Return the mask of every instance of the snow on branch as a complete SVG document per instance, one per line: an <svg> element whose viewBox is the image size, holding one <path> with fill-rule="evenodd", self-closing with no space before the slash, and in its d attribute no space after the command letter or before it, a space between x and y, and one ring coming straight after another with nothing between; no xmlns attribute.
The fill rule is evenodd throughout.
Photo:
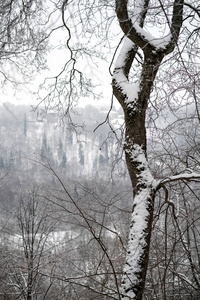
<svg viewBox="0 0 200 300"><path fill-rule="evenodd" d="M146 13L148 10L148 5L149 1L141 0L136 1L134 7L131 12L131 18L128 9L128 1L124 0L116 0L116 11L120 26L126 36L134 43L144 50L158 51L162 51L167 54L172 52L177 42L182 24L183 18L182 19L183 11L183 0L176 0L174 1L172 17L171 24L169 24L169 32L164 37L160 38L155 37L148 33L143 27L143 25ZM168 20L165 21L168 23Z"/></svg>
<svg viewBox="0 0 200 300"><path fill-rule="evenodd" d="M200 183L200 173L197 173L189 169L186 169L184 172L171 176L168 177L159 181L157 184L157 190L165 184L172 182L179 181L179 180L194 181L199 181Z"/></svg>
<svg viewBox="0 0 200 300"><path fill-rule="evenodd" d="M128 61L130 52L134 49L135 46L132 41L125 37L124 39L124 43L118 57L116 61L115 67L113 75L113 79L115 82L115 86L119 89L120 89L122 94L127 96L126 97L126 103L134 102L138 97L138 95L140 88L140 82L138 81L134 83L128 81L125 70L127 61Z"/></svg>
<svg viewBox="0 0 200 300"><path fill-rule="evenodd" d="M172 268L169 268L172 273L173 271L174 275L178 277L184 281L189 285L196 290L197 288L193 283L186 275L179 272L175 272Z"/></svg>

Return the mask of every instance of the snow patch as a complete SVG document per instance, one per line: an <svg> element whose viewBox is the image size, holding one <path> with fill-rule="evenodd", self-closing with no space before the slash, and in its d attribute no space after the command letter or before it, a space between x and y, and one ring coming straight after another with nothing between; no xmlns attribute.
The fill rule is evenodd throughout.
<svg viewBox="0 0 200 300"><path fill-rule="evenodd" d="M115 68L113 76L113 78L116 82L117 87L121 90L124 95L126 95L126 102L127 104L136 102L138 98L138 94L140 90L140 83L141 82L137 81L133 83L129 82L124 74L123 68L125 64L128 54L133 47L133 43L126 36L124 39L124 43L116 61Z"/></svg>
<svg viewBox="0 0 200 300"><path fill-rule="evenodd" d="M140 261L142 256L144 247L146 246L145 235L146 228L148 227L148 219L149 215L148 206L149 199L151 198L151 188L145 188L136 195L134 201L134 210L132 215L131 226L129 236L129 241L127 249L126 262L124 270L124 275L122 281L122 295L124 290L128 290L132 287L138 283L137 273L141 271ZM136 296L131 289L126 295L132 299Z"/></svg>
<svg viewBox="0 0 200 300"><path fill-rule="evenodd" d="M139 0L137 1L136 2L134 12L134 16L131 18L133 26L137 33L139 35L150 44L157 50L161 49L165 49L170 42L171 42L172 36L170 32L166 35L164 37L156 38L153 36L143 28L139 26L140 16L144 8L144 0Z"/></svg>
<svg viewBox="0 0 200 300"><path fill-rule="evenodd" d="M136 296L132 289L132 287L138 284L141 278L137 275L142 271L141 260L144 252L144 248L147 246L146 241L146 231L149 225L148 223L150 215L149 212L149 207L151 204L152 192L154 180L149 168L145 153L141 145L135 144L128 150L132 162L137 163L138 175L138 184L142 184L143 188L139 190L135 196L133 205L134 209L132 215L131 223L128 242L126 258L126 263L124 269L124 277L123 275L121 290L126 295L125 299L135 299Z"/></svg>
<svg viewBox="0 0 200 300"><path fill-rule="evenodd" d="M161 38L156 38L149 33L147 31L140 27L138 23L136 22L133 23L135 29L138 34L139 35L155 48L157 49L155 50L163 50L167 47L170 42L172 38L171 33L169 33L165 36Z"/></svg>
<svg viewBox="0 0 200 300"><path fill-rule="evenodd" d="M129 153L131 160L138 165L138 171L140 171L140 175L138 175L139 181L139 183L143 183L146 185L152 186L154 179L150 171L146 157L144 151L140 145L136 144L134 144L131 150L126 150L127 153Z"/></svg>

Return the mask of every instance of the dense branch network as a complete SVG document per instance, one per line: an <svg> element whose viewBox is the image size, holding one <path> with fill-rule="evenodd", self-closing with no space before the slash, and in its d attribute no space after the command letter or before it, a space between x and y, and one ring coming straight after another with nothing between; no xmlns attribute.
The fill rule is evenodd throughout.
<svg viewBox="0 0 200 300"><path fill-rule="evenodd" d="M56 107L62 111L63 116L69 115L70 108L83 96L95 95L91 79L94 75L93 65L99 67L101 61L106 62L108 54L117 47L114 41L118 35L123 35L122 45L115 60L112 81L113 93L124 110L125 128L124 151L133 191L133 210L130 225L130 231L122 280L121 289L118 288L117 277L111 260L104 245L98 238L85 215L70 196L65 186L54 171L49 167L85 222L107 258L112 268L118 298L141 300L144 291L148 262L156 193L163 189L165 194L164 201L171 209L175 220L176 217L173 203L169 201L167 185L177 182L199 181L200 177L198 172L194 172L189 168L177 175L165 175L165 171L159 173L161 179L157 180L150 168L147 144L147 117L149 110L155 107L161 109L156 112L159 119L162 108L170 107L178 123L182 121L176 110L191 102L195 105L199 126L198 83L199 71L196 63L198 59L198 37L199 27L197 21L200 15L197 1L185 2L181 0L175 0L167 4L160 0L153 2L149 0L137 1L115 0L115 14L113 13L114 1L94 1L60 1L51 3L59 17L58 26L45 32L49 24L50 15L46 15L40 1L18 1L7 0L0 4L0 17L2 21L0 52L1 64L5 66L8 62L24 75L28 74L25 66L29 65L38 67L43 61L43 55L46 49L46 42L53 34L63 30L66 34L63 45L58 45L66 50L66 58L60 71L57 75L45 79L44 84L47 93L41 98L47 109ZM112 24L117 17L119 28L111 34ZM6 80L12 80L8 73L1 71ZM166 83L166 78L172 76L173 80ZM195 160L190 153L186 158ZM156 97L153 92L157 83ZM172 83L175 88L171 91ZM160 73L162 68L164 76ZM161 93L165 94L160 98ZM84 66L79 65L84 62ZM170 157L172 162L172 153Z"/></svg>
<svg viewBox="0 0 200 300"><path fill-rule="evenodd" d="M154 179L148 166L147 158L146 131L146 119L147 109L156 76L163 60L166 56L172 53L177 45L183 23L183 14L184 0L175 0L171 9L172 13L171 21L160 0L160 6L168 25L168 32L162 37L151 36L145 27L145 20L149 7L149 1L136 1L133 10L128 5L128 1L116 0L116 12L121 29L125 35L124 42L116 62L113 77L113 92L124 110L126 133L124 147L127 165L132 183L134 196L132 220L130 227L129 241L127 250L126 263L124 270L124 275L122 281L122 299L142 299L143 292L146 274L153 217L155 193L165 183L185 179L199 179L199 174L183 174L179 176L175 176L165 180L156 187ZM143 53L143 60L140 73L135 82L130 82L129 73L139 48Z"/></svg>

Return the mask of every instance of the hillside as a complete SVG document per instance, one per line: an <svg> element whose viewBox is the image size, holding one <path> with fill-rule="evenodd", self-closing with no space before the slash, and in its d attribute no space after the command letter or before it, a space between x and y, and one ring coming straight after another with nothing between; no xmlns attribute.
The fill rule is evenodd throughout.
<svg viewBox="0 0 200 300"><path fill-rule="evenodd" d="M59 124L59 119L56 113L48 112L45 119L37 118L37 114L33 112L29 106L17 106L7 103L0 107L0 134L1 140L0 149L0 165L1 171L6 171L16 169L24 172L28 171L32 173L33 164L30 159L39 159L39 155L41 160L48 159L52 166L66 172L69 177L76 177L87 176L88 180L96 176L101 176L105 177L110 176L109 172L113 162L117 147L115 136L107 124L101 126L94 130L99 124L105 121L107 114L107 109L99 110L92 106L88 106L82 109L78 109L73 116L73 124ZM114 110L109 117L114 120L118 120L122 119L122 114Z"/></svg>

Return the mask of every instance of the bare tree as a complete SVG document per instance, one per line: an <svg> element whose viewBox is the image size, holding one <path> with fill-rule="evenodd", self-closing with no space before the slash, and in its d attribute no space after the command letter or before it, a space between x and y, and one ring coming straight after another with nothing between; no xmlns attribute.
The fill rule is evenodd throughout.
<svg viewBox="0 0 200 300"><path fill-rule="evenodd" d="M146 112L157 73L166 57L172 53L177 45L184 19L184 1L175 1L166 7L159 1L159 7L158 14L162 14L166 19L167 29L162 37L150 35L143 27L148 25L145 21L148 16L155 8L151 6L149 1L136 2L134 8L129 11L130 7L126 1L116 1L116 11L120 26L125 35L124 42L120 53L115 65L113 80L113 92L123 108L125 117L125 126L126 130L124 147L127 165L132 183L134 197L133 210L126 261L122 283L122 298L127 299L142 299L147 267L152 226L155 194L164 183L156 184L148 165L147 156L146 137ZM142 55L141 68L134 83L130 80L129 76L134 60L142 50ZM180 52L180 45L178 49Z"/></svg>
<svg viewBox="0 0 200 300"><path fill-rule="evenodd" d="M54 283L47 275L51 273L56 263L54 252L55 245L51 242L50 234L54 231L59 222L60 217L56 215L55 209L46 201L42 197L38 189L34 188L28 193L20 196L18 209L16 209L15 218L13 221L15 228L11 230L9 235L7 235L7 249L1 253L3 253L2 265L3 269L2 280L4 284L3 293L5 290L5 294L10 295L11 299L16 299L17 296L21 299L28 300L37 299L39 294L44 300L51 290Z"/></svg>
<svg viewBox="0 0 200 300"><path fill-rule="evenodd" d="M45 9L41 1L31 1L33 0L20 1L7 0L0 3L0 19L1 23L0 40L0 63L1 67L0 78L2 87L9 82L12 88L18 88L19 83L22 90L24 84L30 82L36 74L36 71L43 69L46 65L44 54L47 49L47 37L49 32L47 22L49 17L49 13L46 13Z"/></svg>
<svg viewBox="0 0 200 300"><path fill-rule="evenodd" d="M165 4L162 0L154 1L145 0L139 1L116 0L114 9L114 1L96 1L80 1L76 3L72 1L59 1L55 7L61 12L62 28L66 30L68 37L65 45L69 53L69 58L61 71L54 79L44 100L48 101L50 107L57 106L67 113L72 102L81 94L88 95L91 86L89 78L83 76L84 72L77 69L78 58L82 57L86 59L90 58L99 60L107 58L103 55L102 47L113 49L110 37L111 26L116 18L119 24L117 31L112 37L120 33L122 37L120 46L114 44L115 52L119 52L115 62L112 77L113 93L123 108L125 124L124 152L133 190L133 208L131 224L121 288L118 294L119 299L142 299L144 290L148 263L156 192L162 189L165 195L164 200L168 201L167 184L181 180L185 182L199 179L200 175L192 171L183 164L175 175L174 169L165 176L164 172L159 173L159 178L154 177L149 165L147 143L147 117L154 108L158 117L163 106L167 107L175 113L176 109L184 106L191 101L195 104L195 114L199 118L198 99L197 95L198 85L193 76L199 76L199 72L195 65L198 56L199 28L199 6L196 0L185 2L181 0L175 0ZM162 83L169 73L170 78L174 79L174 88L172 92L171 81ZM184 105L179 100L183 98ZM63 98L67 106L64 107ZM90 48L93 40L94 46Z"/></svg>

